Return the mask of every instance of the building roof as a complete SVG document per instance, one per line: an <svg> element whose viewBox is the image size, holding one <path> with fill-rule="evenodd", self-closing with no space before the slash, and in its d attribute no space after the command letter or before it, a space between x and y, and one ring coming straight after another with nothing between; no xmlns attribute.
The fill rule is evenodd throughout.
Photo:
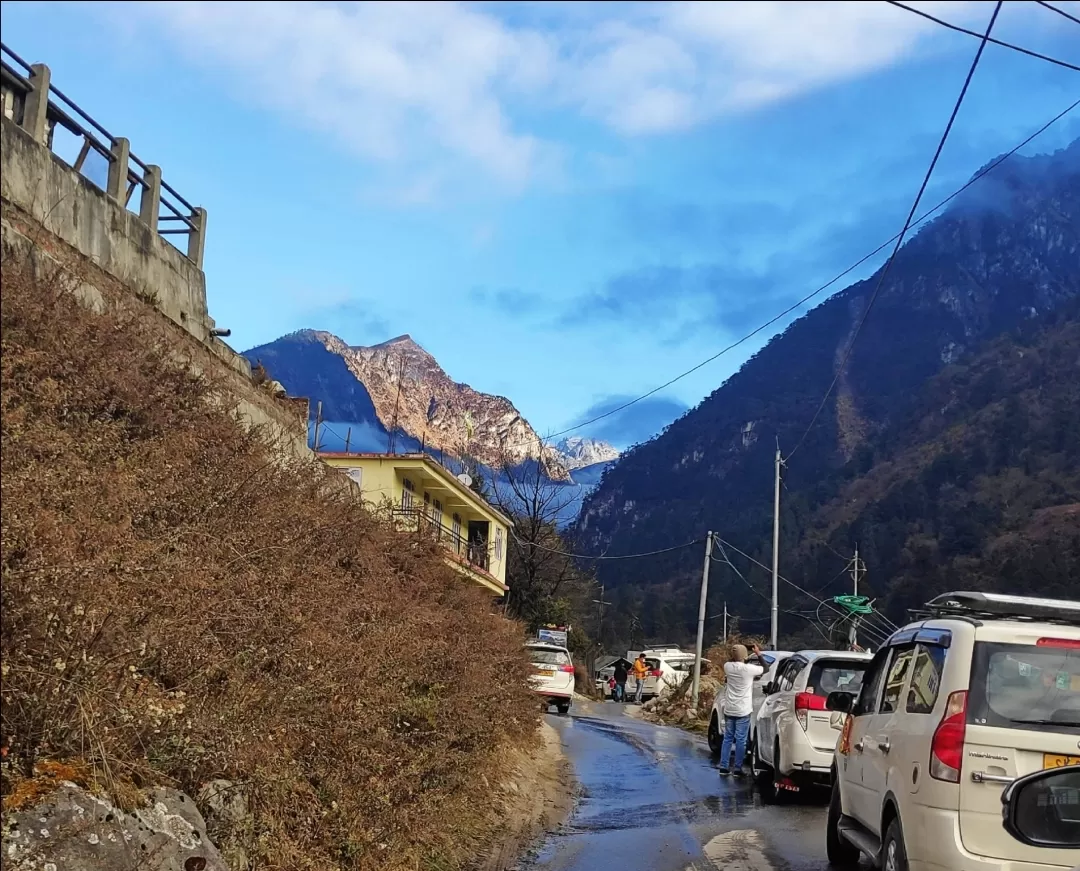
<svg viewBox="0 0 1080 871"><path fill-rule="evenodd" d="M321 459L364 459L392 461L408 460L421 462L458 492L463 498L482 505L508 527L512 527L512 521L500 510L490 502L462 483L457 477L427 454L423 453L393 454L366 452L318 452L317 456Z"/></svg>

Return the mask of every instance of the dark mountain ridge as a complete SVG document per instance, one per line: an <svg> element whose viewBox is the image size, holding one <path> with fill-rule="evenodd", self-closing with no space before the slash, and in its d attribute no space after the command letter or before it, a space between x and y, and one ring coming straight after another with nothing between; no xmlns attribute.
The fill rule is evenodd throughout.
<svg viewBox="0 0 1080 871"><path fill-rule="evenodd" d="M1080 296L1080 140L1056 154L1009 159L976 183L902 248L829 401L784 471L782 573L792 571L791 558L806 559L806 537L820 518L814 514L838 494L841 479L869 472L886 444L903 429L932 379L948 366L972 359L1002 333L1043 324ZM704 401L653 440L632 449L610 468L583 506L576 532L585 549L614 554L646 551L684 542L713 529L768 563L773 481L773 456L778 443L785 455L801 440L831 380L878 281L879 274L846 288L789 326ZM672 597L658 633L688 632L693 623L701 554L693 549L651 559L599 564L600 576L620 601L625 618L652 619L656 603ZM813 559L801 576L820 587L825 580ZM982 383L993 399L1011 388L1004 374L998 384ZM748 605L758 598L744 588L740 597ZM833 555L829 575L841 568Z"/></svg>

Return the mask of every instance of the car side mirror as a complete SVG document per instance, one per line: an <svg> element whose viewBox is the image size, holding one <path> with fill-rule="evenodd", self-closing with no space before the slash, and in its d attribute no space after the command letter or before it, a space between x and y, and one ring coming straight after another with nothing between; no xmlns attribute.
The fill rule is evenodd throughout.
<svg viewBox="0 0 1080 871"><path fill-rule="evenodd" d="M1008 785L1002 794L1003 827L1013 837L1027 845L1046 848L1080 848L1080 764L1066 767L1046 769L1018 778Z"/></svg>
<svg viewBox="0 0 1080 871"><path fill-rule="evenodd" d="M826 709L835 712L850 714L854 706L854 694L844 691L833 691L826 697Z"/></svg>
<svg viewBox="0 0 1080 871"><path fill-rule="evenodd" d="M774 685L772 681L767 681L762 686L762 691L764 695L769 695L773 693L774 689Z"/></svg>

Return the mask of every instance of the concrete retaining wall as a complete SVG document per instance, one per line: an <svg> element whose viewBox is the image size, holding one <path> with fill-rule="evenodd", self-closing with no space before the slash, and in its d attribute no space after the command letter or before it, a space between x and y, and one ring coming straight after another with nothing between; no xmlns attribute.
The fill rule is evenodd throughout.
<svg viewBox="0 0 1080 871"><path fill-rule="evenodd" d="M210 332L214 324L207 311L205 276L198 267L133 214L63 162L11 120L0 117L0 230L3 257L25 258L40 277L61 271L75 280L73 289L83 303L99 311L110 304L142 304L154 307L176 330L187 366L218 378L245 423L263 428L268 438L286 454L315 460L308 446L307 401L275 397L252 381L250 363Z"/></svg>

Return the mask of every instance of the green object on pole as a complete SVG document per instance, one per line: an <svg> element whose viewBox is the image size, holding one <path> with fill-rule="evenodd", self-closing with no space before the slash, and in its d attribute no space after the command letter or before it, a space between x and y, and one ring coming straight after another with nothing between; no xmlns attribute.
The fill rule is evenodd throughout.
<svg viewBox="0 0 1080 871"><path fill-rule="evenodd" d="M864 616L874 613L868 597L855 595L840 595L833 598L834 603L847 610L849 614Z"/></svg>

